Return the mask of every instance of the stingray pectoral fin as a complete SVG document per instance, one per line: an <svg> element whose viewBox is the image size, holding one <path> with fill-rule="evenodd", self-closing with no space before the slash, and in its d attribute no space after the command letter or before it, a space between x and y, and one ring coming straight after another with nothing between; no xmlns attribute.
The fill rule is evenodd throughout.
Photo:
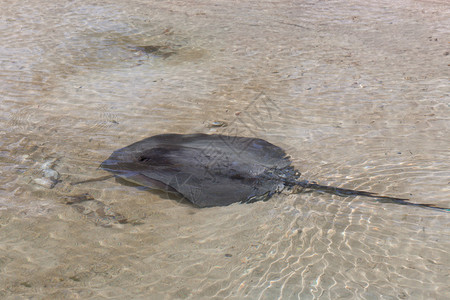
<svg viewBox="0 0 450 300"><path fill-rule="evenodd" d="M133 173L135 174L119 175L120 179L121 178L132 183L152 189L164 191L176 192L174 189L160 181L155 179L153 179L143 174L139 173Z"/></svg>

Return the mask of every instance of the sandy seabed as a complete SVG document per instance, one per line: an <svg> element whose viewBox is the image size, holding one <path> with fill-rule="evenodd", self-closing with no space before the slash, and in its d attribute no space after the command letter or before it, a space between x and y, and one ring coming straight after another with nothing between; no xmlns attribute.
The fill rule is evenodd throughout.
<svg viewBox="0 0 450 300"><path fill-rule="evenodd" d="M266 202L204 209L110 180L76 185L70 183L107 175L97 167L113 151L145 137L163 133L219 133L263 138L286 149L305 179L346 188L365 190L449 207L450 133L449 63L450 7L447 1L148 1L21 1L1 1L0 68L0 298L7 299L450 299L450 215L444 212L378 202L361 197L345 198L318 193L283 193ZM145 53L140 46L156 46Z"/></svg>

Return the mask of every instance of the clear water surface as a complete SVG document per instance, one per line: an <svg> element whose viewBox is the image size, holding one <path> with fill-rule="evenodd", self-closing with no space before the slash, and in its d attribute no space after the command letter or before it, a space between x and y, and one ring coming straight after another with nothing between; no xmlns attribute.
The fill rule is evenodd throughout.
<svg viewBox="0 0 450 300"><path fill-rule="evenodd" d="M284 1L158 1L128 0L1 1L0 46L0 298L5 299L402 299L450 299L450 214L433 210L382 203L361 197L345 198L318 193L281 193L267 202L202 209L110 180L74 185L69 183L107 175L97 167L113 151L145 137L163 133L221 133L263 138L285 149L305 178L326 184L408 198L415 202L450 206L450 128L449 65L450 7L447 1ZM138 46L153 46L147 53Z"/></svg>

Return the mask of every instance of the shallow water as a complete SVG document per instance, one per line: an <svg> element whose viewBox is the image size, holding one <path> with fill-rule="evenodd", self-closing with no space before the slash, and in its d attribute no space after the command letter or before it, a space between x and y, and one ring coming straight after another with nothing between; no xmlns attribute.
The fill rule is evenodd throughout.
<svg viewBox="0 0 450 300"><path fill-rule="evenodd" d="M112 180L75 185L69 183L107 175L97 167L112 151L146 137L162 133L220 133L263 138L286 149L305 179L345 188L358 189L449 207L450 149L449 44L450 6L444 1L378 1L363 4L359 1L190 1L184 5L174 1L55 1L2 1L0 41L1 74L0 151L0 297L15 299L105 299L174 299L179 298L202 299L339 299L449 299L450 240L449 213L382 203L361 197L345 198L317 193L279 194L267 202L200 209L161 195L116 183ZM144 53L135 46L163 46L165 53ZM60 175L58 182L48 178L54 170ZM219 120L228 126L214 126Z"/></svg>

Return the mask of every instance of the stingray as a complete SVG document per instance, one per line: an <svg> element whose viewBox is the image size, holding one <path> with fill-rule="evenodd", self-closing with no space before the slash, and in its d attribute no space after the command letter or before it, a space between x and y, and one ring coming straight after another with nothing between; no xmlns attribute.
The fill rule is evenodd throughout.
<svg viewBox="0 0 450 300"><path fill-rule="evenodd" d="M341 196L363 196L375 198L382 202L389 202L398 204L448 210L431 204L420 204L408 202L408 199L377 195L371 192L361 191L322 185L305 180L299 180L300 173L292 166L292 162L283 149L262 139L245 137L229 136L217 134L162 134L147 138L113 152L111 156L100 165L101 169L108 171L118 177L138 185L153 189L179 194L198 207L226 206L236 202L249 203L261 200L267 200L273 195L285 189L299 188L316 190Z"/></svg>

